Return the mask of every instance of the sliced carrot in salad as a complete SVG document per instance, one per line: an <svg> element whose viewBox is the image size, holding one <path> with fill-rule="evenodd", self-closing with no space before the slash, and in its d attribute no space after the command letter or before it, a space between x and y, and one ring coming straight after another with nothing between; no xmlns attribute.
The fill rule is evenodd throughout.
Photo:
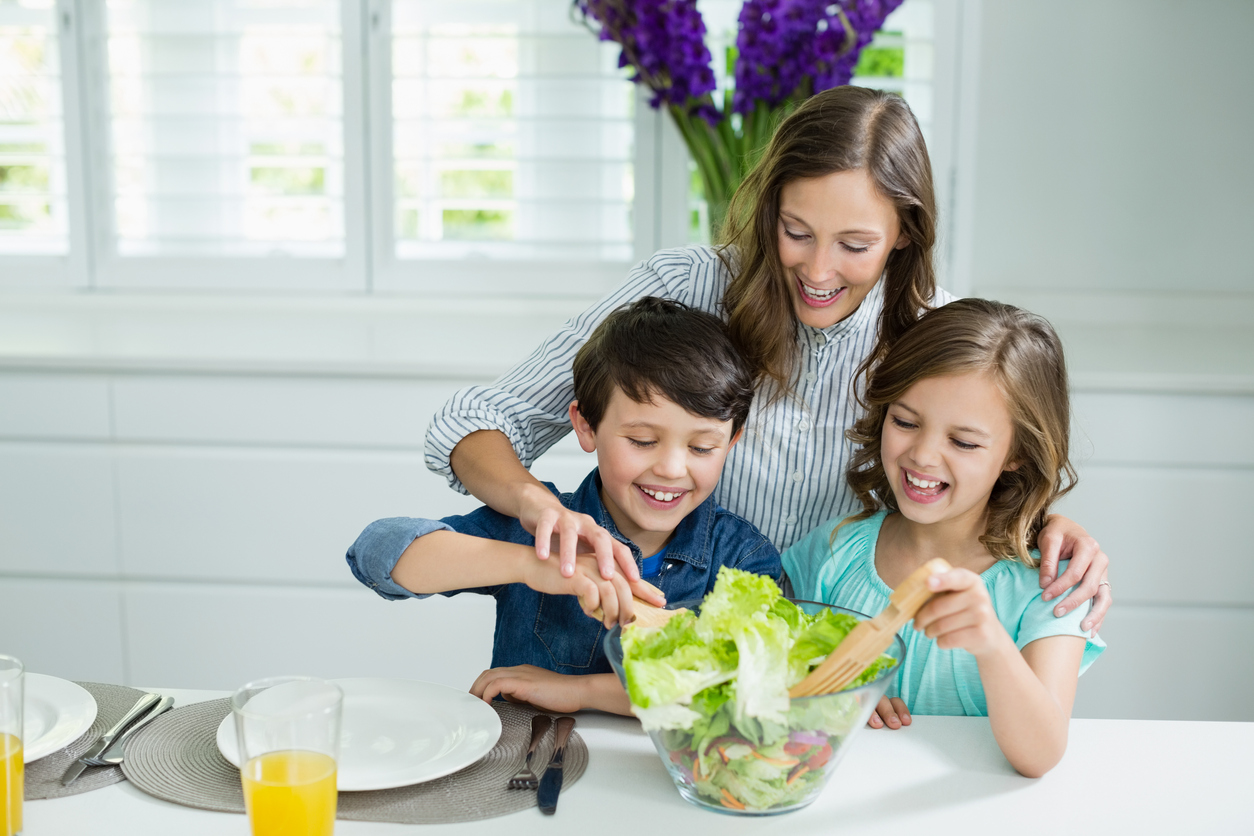
<svg viewBox="0 0 1254 836"><path fill-rule="evenodd" d="M726 788L721 788L720 791L723 799L722 803L727 807L738 810L745 810L745 805L737 800L730 794Z"/></svg>

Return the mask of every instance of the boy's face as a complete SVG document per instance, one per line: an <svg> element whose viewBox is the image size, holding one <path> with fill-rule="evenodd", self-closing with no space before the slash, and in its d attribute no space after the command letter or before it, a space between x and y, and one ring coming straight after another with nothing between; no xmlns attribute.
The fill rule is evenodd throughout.
<svg viewBox="0 0 1254 836"><path fill-rule="evenodd" d="M732 437L732 422L697 416L662 396L655 395L652 403L636 403L616 389L595 432L578 412L577 402L570 405L571 419L583 450L596 453L602 485L601 499L622 534L638 545L647 557L663 546L680 522L711 494L719 479L726 456L737 439Z"/></svg>

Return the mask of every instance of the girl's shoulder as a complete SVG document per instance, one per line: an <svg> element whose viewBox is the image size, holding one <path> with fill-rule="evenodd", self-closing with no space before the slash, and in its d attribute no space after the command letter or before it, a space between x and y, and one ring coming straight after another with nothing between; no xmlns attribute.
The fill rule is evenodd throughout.
<svg viewBox="0 0 1254 836"><path fill-rule="evenodd" d="M836 518L822 524L787 549L780 559L799 596L825 601L825 593L835 578L842 576L851 570L874 575L874 555L879 532L887 512L882 510L864 519Z"/></svg>

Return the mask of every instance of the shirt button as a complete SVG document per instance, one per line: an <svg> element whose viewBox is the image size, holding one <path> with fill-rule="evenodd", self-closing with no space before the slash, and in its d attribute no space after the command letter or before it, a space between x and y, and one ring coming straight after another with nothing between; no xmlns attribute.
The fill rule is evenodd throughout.
<svg viewBox="0 0 1254 836"><path fill-rule="evenodd" d="M797 427L798 431L802 431L803 432L808 429L809 425L807 421L803 420L797 423Z"/></svg>
<svg viewBox="0 0 1254 836"><path fill-rule="evenodd" d="M787 525L795 525L797 521L797 518L795 514L788 516L785 521Z"/></svg>
<svg viewBox="0 0 1254 836"><path fill-rule="evenodd" d="M804 476L801 470L799 470L794 472L792 477L794 481L799 482L803 480Z"/></svg>
<svg viewBox="0 0 1254 836"><path fill-rule="evenodd" d="M808 382L813 382L818 378L815 372L811 371L811 372L806 373L805 378Z"/></svg>

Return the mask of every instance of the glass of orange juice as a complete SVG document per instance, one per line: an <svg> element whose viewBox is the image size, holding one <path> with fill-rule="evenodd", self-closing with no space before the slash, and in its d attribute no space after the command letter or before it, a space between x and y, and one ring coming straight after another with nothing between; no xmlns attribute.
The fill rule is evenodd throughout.
<svg viewBox="0 0 1254 836"><path fill-rule="evenodd" d="M338 685L318 679L303 677L281 677L250 682L236 691L230 700L236 728L245 804L254 836L329 836L333 833L337 800L336 784L343 696Z"/></svg>
<svg viewBox="0 0 1254 836"><path fill-rule="evenodd" d="M0 836L19 836L22 832L22 809L24 790L23 727L24 668L21 661L11 656L0 655Z"/></svg>

